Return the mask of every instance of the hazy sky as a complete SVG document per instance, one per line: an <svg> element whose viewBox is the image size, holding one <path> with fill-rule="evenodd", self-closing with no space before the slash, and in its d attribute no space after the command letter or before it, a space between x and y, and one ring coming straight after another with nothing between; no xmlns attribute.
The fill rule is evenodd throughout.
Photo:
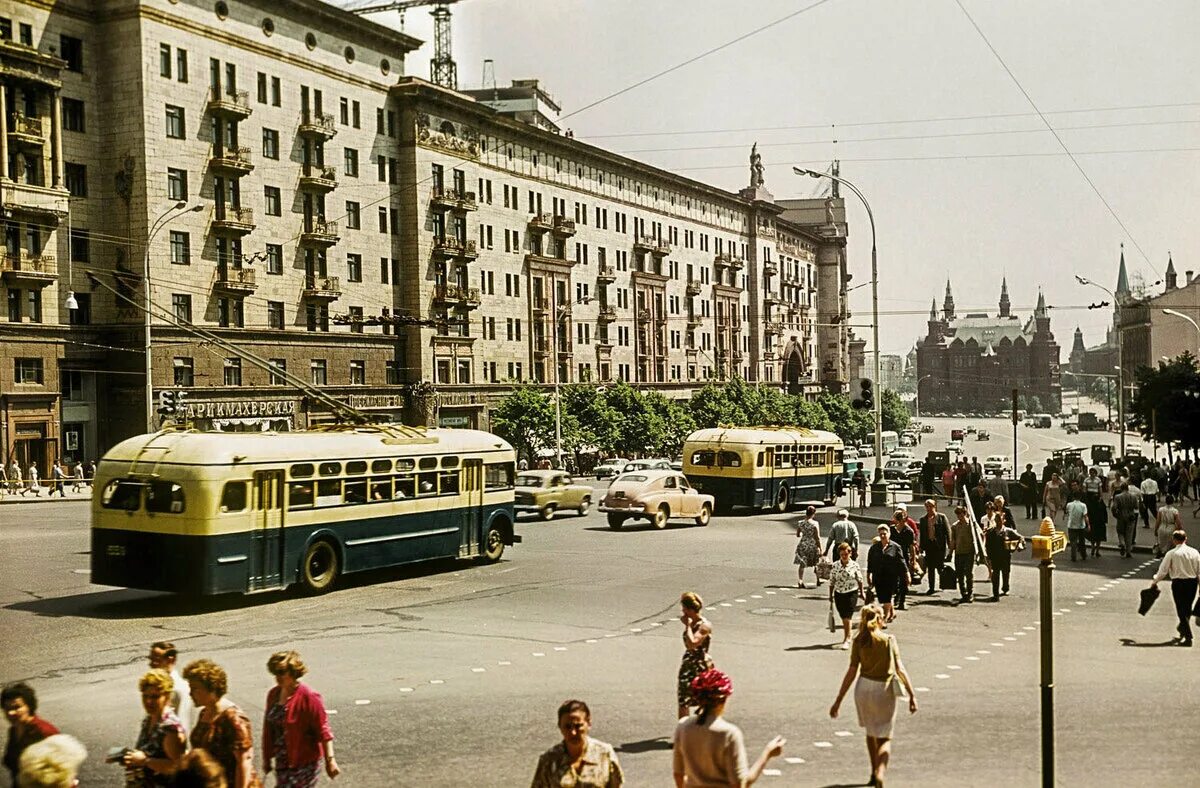
<svg viewBox="0 0 1200 788"><path fill-rule="evenodd" d="M817 184L791 174L791 164L821 167L840 157L842 170L871 200L878 231L882 351L906 352L923 332L931 297L941 298L949 274L959 312L996 309L1002 274L1007 275L1014 311L1027 316L1041 286L1054 310L1052 326L1066 359L1075 325L1081 325L1089 346L1101 340L1112 313L1085 309L1105 295L1075 283L1075 272L1114 287L1121 242L1132 275L1161 280L1170 250L1177 270L1200 269L1197 177L1200 160L1200 47L1200 4L1193 0L1091 1L1029 0L961 1L1128 230L1118 223L1033 110L954 0L832 0L689 65L577 114L586 105L813 3L807 0L466 0L454 5L454 50L461 88L478 86L485 57L494 60L497 82L538 77L563 107L564 125L589 142L730 190L746 185L748 148L757 139L766 169L766 186L779 198L806 196ZM864 210L849 196L849 265L856 284L869 279L870 233ZM428 78L433 23L425 10L407 12L405 31L429 42L407 62L407 73ZM869 323L870 288L853 292L854 323ZM383 13L375 21L395 25L396 13Z"/></svg>

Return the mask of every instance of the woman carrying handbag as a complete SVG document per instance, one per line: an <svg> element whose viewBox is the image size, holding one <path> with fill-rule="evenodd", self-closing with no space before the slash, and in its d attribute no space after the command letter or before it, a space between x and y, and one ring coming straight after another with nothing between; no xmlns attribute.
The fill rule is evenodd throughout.
<svg viewBox="0 0 1200 788"><path fill-rule="evenodd" d="M861 566L855 561L851 560L851 548L845 541L837 546L838 561L832 567L830 582L830 601L829 624L830 632L836 632L835 608L843 630L843 640L840 646L842 650L850 650L851 636L851 619L854 615L859 599L865 599L864 591L865 579Z"/></svg>

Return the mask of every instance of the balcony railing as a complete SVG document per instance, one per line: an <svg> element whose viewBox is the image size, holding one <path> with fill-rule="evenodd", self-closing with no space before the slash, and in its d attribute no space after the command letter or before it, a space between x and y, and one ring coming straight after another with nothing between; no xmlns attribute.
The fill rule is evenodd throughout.
<svg viewBox="0 0 1200 788"><path fill-rule="evenodd" d="M216 286L221 289L234 292L249 293L256 289L255 269L251 268L243 268L221 267L217 272Z"/></svg>
<svg viewBox="0 0 1200 788"><path fill-rule="evenodd" d="M213 229L225 230L240 234L250 233L255 227L253 209L226 205L218 205L212 223Z"/></svg>
<svg viewBox="0 0 1200 788"><path fill-rule="evenodd" d="M554 218L552 214L548 213L537 214L531 215L529 221L529 229L532 231L548 231L553 229L554 225Z"/></svg>
<svg viewBox="0 0 1200 788"><path fill-rule="evenodd" d="M211 167L243 174L249 173L254 169L254 165L251 161L250 156L251 152L249 147L245 146L214 149L210 161Z"/></svg>
<svg viewBox="0 0 1200 788"><path fill-rule="evenodd" d="M248 117L253 111L250 104L248 91L243 90L237 91L223 90L219 88L212 88L210 91L207 106L209 113L240 119Z"/></svg>
<svg viewBox="0 0 1200 788"><path fill-rule="evenodd" d="M701 283L697 280L688 280L686 286L686 292L687 296L692 297L700 295L702 288Z"/></svg>
<svg viewBox="0 0 1200 788"><path fill-rule="evenodd" d="M44 124L41 118L31 117L21 114L14 114L13 119L13 127L10 133L22 141L40 143L45 140Z"/></svg>
<svg viewBox="0 0 1200 788"><path fill-rule="evenodd" d="M639 309L636 314L636 318L639 323L649 323L651 319L651 315L649 310L643 309Z"/></svg>
<svg viewBox="0 0 1200 788"><path fill-rule="evenodd" d="M658 237L650 235L640 234L635 238L634 245L636 249L647 251L657 256L665 256L670 254L671 250L670 244L666 241Z"/></svg>
<svg viewBox="0 0 1200 788"><path fill-rule="evenodd" d="M445 304L452 304L469 308L477 307L481 301L479 288L469 288L458 285L449 284L447 285L436 285L434 293L434 299Z"/></svg>
<svg viewBox="0 0 1200 788"><path fill-rule="evenodd" d="M726 253L720 253L714 256L714 264L718 269L723 268L729 268L735 270L739 270L744 267L745 263L743 259L735 257Z"/></svg>
<svg viewBox="0 0 1200 788"><path fill-rule="evenodd" d="M301 297L319 299L334 300L341 296L340 281L338 277L306 275L304 288Z"/></svg>
<svg viewBox="0 0 1200 788"><path fill-rule="evenodd" d="M766 334L773 335L781 335L784 330L784 324L780 321L766 321L764 324L764 330Z"/></svg>
<svg viewBox="0 0 1200 788"><path fill-rule="evenodd" d="M766 260L763 262L762 269L764 275L776 275L778 272L778 264L774 261Z"/></svg>
<svg viewBox="0 0 1200 788"><path fill-rule="evenodd" d="M431 197L431 203L434 208L445 210L472 211L477 210L478 206L475 192L451 188L447 189L443 186L435 184Z"/></svg>
<svg viewBox="0 0 1200 788"><path fill-rule="evenodd" d="M300 186L324 193L334 190L337 186L337 172L335 167L326 165L305 165L300 178Z"/></svg>
<svg viewBox="0 0 1200 788"><path fill-rule="evenodd" d="M553 229L556 234L569 236L575 234L576 230L576 224L574 220L563 216L555 216L553 222Z"/></svg>
<svg viewBox="0 0 1200 788"><path fill-rule="evenodd" d="M325 139L329 139L335 136L337 132L334 117L330 114L319 113L310 111L302 113L298 130L301 135L313 136Z"/></svg>
<svg viewBox="0 0 1200 788"><path fill-rule="evenodd" d="M337 243L340 239L337 222L317 219L306 220L304 228L301 232L300 239L302 243L314 246L331 246Z"/></svg>
<svg viewBox="0 0 1200 788"><path fill-rule="evenodd" d="M471 260L477 258L478 252L476 241L472 240L463 240L453 236L434 239L434 252L446 258L456 258L462 260Z"/></svg>
<svg viewBox="0 0 1200 788"><path fill-rule="evenodd" d="M58 268L56 259L53 255L37 254L22 251L16 254L8 252L0 252L0 273L5 280L19 281L42 286L52 283L58 276Z"/></svg>
<svg viewBox="0 0 1200 788"><path fill-rule="evenodd" d="M597 271L597 281L603 283L610 283L616 280L616 271L614 267L610 265L599 265Z"/></svg>
<svg viewBox="0 0 1200 788"><path fill-rule="evenodd" d="M609 306L600 306L598 314L598 320L605 322L614 322L617 318L615 307Z"/></svg>
<svg viewBox="0 0 1200 788"><path fill-rule="evenodd" d="M702 324L702 319L700 315L693 313L689 313L687 317L687 325L691 328L697 327Z"/></svg>

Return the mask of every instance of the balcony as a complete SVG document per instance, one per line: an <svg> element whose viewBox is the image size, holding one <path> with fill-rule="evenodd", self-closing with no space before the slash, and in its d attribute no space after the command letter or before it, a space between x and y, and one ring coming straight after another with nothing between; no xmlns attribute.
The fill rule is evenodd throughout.
<svg viewBox="0 0 1200 788"><path fill-rule="evenodd" d="M779 294L769 292L764 297L764 303L768 306L773 306L782 308L788 305L788 302Z"/></svg>
<svg viewBox="0 0 1200 788"><path fill-rule="evenodd" d="M457 259L461 261L471 261L478 257L477 243L473 240L465 240L452 236L441 238L435 238L433 244L434 253L444 259Z"/></svg>
<svg viewBox="0 0 1200 788"><path fill-rule="evenodd" d="M18 145L31 146L39 146L43 144L46 138L45 131L45 124L41 118L30 117L22 114L13 114L13 126L9 133L9 138Z"/></svg>
<svg viewBox="0 0 1200 788"><path fill-rule="evenodd" d="M299 181L299 186L303 189L322 194L328 193L337 188L336 167L324 165L306 165L303 169Z"/></svg>
<svg viewBox="0 0 1200 788"><path fill-rule="evenodd" d="M651 315L649 310L643 309L639 309L636 314L636 318L638 323L649 323L651 320Z"/></svg>
<svg viewBox="0 0 1200 788"><path fill-rule="evenodd" d="M212 220L212 230L240 236L253 232L256 226L252 209L239 207L218 205L217 210Z"/></svg>
<svg viewBox="0 0 1200 788"><path fill-rule="evenodd" d="M616 276L616 272L614 266L604 265L599 265L597 271L597 282L600 284L609 284L615 282Z"/></svg>
<svg viewBox="0 0 1200 788"><path fill-rule="evenodd" d="M702 288L702 284L697 280L688 280L686 286L686 295L689 297L694 297L700 295Z"/></svg>
<svg viewBox="0 0 1200 788"><path fill-rule="evenodd" d="M332 139L337 133L334 117L329 114L307 111L301 114L301 119L298 129L298 133L303 136L326 140Z"/></svg>
<svg viewBox="0 0 1200 788"><path fill-rule="evenodd" d="M640 234L635 238L634 245L635 250L651 252L649 253L660 257L669 255L671 252L671 247L668 242L660 238L653 236Z"/></svg>
<svg viewBox="0 0 1200 788"><path fill-rule="evenodd" d="M449 210L465 212L478 210L476 193L456 188L448 189L441 185L435 184L431 196L431 207L437 210Z"/></svg>
<svg viewBox="0 0 1200 788"><path fill-rule="evenodd" d="M236 120L242 120L250 116L253 110L250 104L248 91L235 91L212 88L209 93L207 109L210 114Z"/></svg>
<svg viewBox="0 0 1200 788"><path fill-rule="evenodd" d="M216 279L214 285L217 289L236 294L249 294L254 292L256 288L255 270L251 268L220 267L217 271Z"/></svg>
<svg viewBox="0 0 1200 788"><path fill-rule="evenodd" d="M549 340L545 338L535 339L533 343L533 351L536 357L544 357L550 353L550 344Z"/></svg>
<svg viewBox="0 0 1200 788"><path fill-rule="evenodd" d="M689 329L694 329L698 327L702 324L702 319L700 315L693 313L689 313L687 317L687 325Z"/></svg>
<svg viewBox="0 0 1200 788"><path fill-rule="evenodd" d="M607 323L616 322L617 316L615 308L611 306L602 306L599 308L598 315L598 319L600 322Z"/></svg>
<svg viewBox="0 0 1200 788"><path fill-rule="evenodd" d="M479 307L481 301L479 288L468 288L458 285L449 284L447 285L437 285L434 290L434 302L453 307L470 309Z"/></svg>
<svg viewBox="0 0 1200 788"><path fill-rule="evenodd" d="M3 180L0 184L0 209L5 214L24 216L35 220L37 224L56 226L67 214L66 208L69 194L65 188L60 188L32 185Z"/></svg>
<svg viewBox="0 0 1200 788"><path fill-rule="evenodd" d="M254 166L250 159L250 148L245 146L214 149L210 159L210 167L214 170L224 171L239 176L247 174L254 170Z"/></svg>
<svg viewBox="0 0 1200 788"><path fill-rule="evenodd" d="M531 303L531 309L535 315L543 315L549 310L549 301L544 297L535 297Z"/></svg>
<svg viewBox="0 0 1200 788"><path fill-rule="evenodd" d="M735 271L743 268L745 264L744 260L725 253L720 253L714 256L714 266L719 270L723 268L727 268Z"/></svg>
<svg viewBox="0 0 1200 788"><path fill-rule="evenodd" d="M576 232L576 224L574 220L563 216L555 216L553 220L553 231L556 235L567 236L573 236Z"/></svg>
<svg viewBox="0 0 1200 788"><path fill-rule="evenodd" d="M315 219L306 221L305 225L300 234L300 245L321 248L327 248L338 243L340 239L337 222Z"/></svg>
<svg viewBox="0 0 1200 788"><path fill-rule="evenodd" d="M539 266L545 267L550 266L569 269L575 266L577 261L574 259L570 259L550 256L539 252L532 252L525 255L525 260L528 265Z"/></svg>
<svg viewBox="0 0 1200 788"><path fill-rule="evenodd" d="M43 287L53 283L58 277L58 269L56 259L53 255L35 254L22 250L16 254L9 252L0 252L0 274L5 282L11 286L19 284L24 286Z"/></svg>
<svg viewBox="0 0 1200 788"><path fill-rule="evenodd" d="M764 333L768 335L774 335L778 336L783 334L784 330L784 324L780 321L766 321L764 324Z"/></svg>
<svg viewBox="0 0 1200 788"><path fill-rule="evenodd" d="M340 281L338 277L306 275L304 287L301 294L302 298L307 298L318 300L333 301L341 297Z"/></svg>
<svg viewBox="0 0 1200 788"><path fill-rule="evenodd" d="M762 274L769 276L775 276L778 272L778 265L775 261L767 260L762 263Z"/></svg>
<svg viewBox="0 0 1200 788"><path fill-rule="evenodd" d="M528 226L530 231L544 232L552 230L554 226L554 217L549 213L533 214L529 219Z"/></svg>

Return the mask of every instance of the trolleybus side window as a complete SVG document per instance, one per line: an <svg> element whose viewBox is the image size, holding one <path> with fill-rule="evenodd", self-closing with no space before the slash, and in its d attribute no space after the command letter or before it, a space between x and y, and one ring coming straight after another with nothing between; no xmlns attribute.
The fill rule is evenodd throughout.
<svg viewBox="0 0 1200 788"><path fill-rule="evenodd" d="M302 482L291 482L288 486L288 504L290 508L312 507L314 503L314 484L310 481L304 481Z"/></svg>
<svg viewBox="0 0 1200 788"><path fill-rule="evenodd" d="M319 464L319 474L322 476L337 476L341 474L341 463L335 462L325 462Z"/></svg>
<svg viewBox="0 0 1200 788"><path fill-rule="evenodd" d="M698 466L704 466L709 467L715 464L715 451L705 449L696 451L692 454L692 464Z"/></svg>
<svg viewBox="0 0 1200 788"><path fill-rule="evenodd" d="M183 489L179 484L169 481L155 480L148 486L146 500L146 508L148 512L163 513L183 513L185 506L185 501Z"/></svg>
<svg viewBox="0 0 1200 788"><path fill-rule="evenodd" d="M367 465L366 461L351 461L346 464L346 475L354 475L365 474L367 470Z"/></svg>
<svg viewBox="0 0 1200 788"><path fill-rule="evenodd" d="M757 454L756 466L760 468L765 466L764 465L766 455L766 451L759 451Z"/></svg>
<svg viewBox="0 0 1200 788"><path fill-rule="evenodd" d="M718 464L722 467L741 467L741 457L737 452L729 451L721 451L718 456Z"/></svg>
<svg viewBox="0 0 1200 788"><path fill-rule="evenodd" d="M413 472L416 463L410 458L396 459L395 468L397 473L394 486L394 498L399 499L416 497L416 482Z"/></svg>
<svg viewBox="0 0 1200 788"><path fill-rule="evenodd" d="M142 491L144 487L143 483L125 479L117 479L110 482L105 488L102 494L102 507L109 509L118 509L132 512L140 509Z"/></svg>
<svg viewBox="0 0 1200 788"><path fill-rule="evenodd" d="M225 483L220 504L220 512L236 512L245 511L247 504L247 486L245 481L231 481Z"/></svg>
<svg viewBox="0 0 1200 788"><path fill-rule="evenodd" d="M390 473L392 469L392 460L374 460L371 465L371 473Z"/></svg>
<svg viewBox="0 0 1200 788"><path fill-rule="evenodd" d="M314 466L310 463L292 465L289 472L292 478L304 478L311 477L314 473Z"/></svg>
<svg viewBox="0 0 1200 788"><path fill-rule="evenodd" d="M344 496L346 504L359 504L367 502L367 479L354 479L352 480L346 480L344 484Z"/></svg>
<svg viewBox="0 0 1200 788"><path fill-rule="evenodd" d="M325 506L338 505L342 503L342 481L339 477L338 479L322 479L317 482L317 486L316 493L317 497L316 506ZM340 463L323 463L321 469L323 471L325 466L332 465L340 467Z"/></svg>
<svg viewBox="0 0 1200 788"><path fill-rule="evenodd" d="M385 501L392 498L392 480L390 476L384 476L380 477L373 477L370 481L370 499L372 502L377 501Z"/></svg>
<svg viewBox="0 0 1200 788"><path fill-rule="evenodd" d="M511 489L513 486L514 472L514 465L510 463L485 464L485 489L490 490L494 490Z"/></svg>

